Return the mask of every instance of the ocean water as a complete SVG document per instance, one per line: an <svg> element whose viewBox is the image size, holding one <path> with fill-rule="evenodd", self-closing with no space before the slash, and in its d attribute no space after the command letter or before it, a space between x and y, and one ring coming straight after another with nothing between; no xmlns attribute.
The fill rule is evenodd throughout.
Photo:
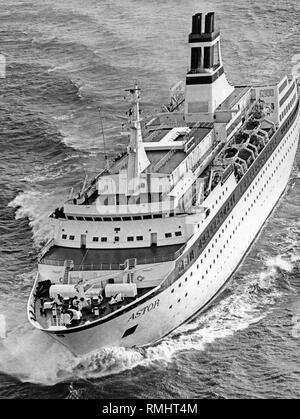
<svg viewBox="0 0 300 419"><path fill-rule="evenodd" d="M75 393L78 398L223 398L300 397L300 252L299 229L300 188L299 153L287 191L242 265L226 290L211 309L158 344L143 350L109 348L81 358L75 358L65 349L31 328L26 319L26 305L35 274L38 251L51 235L46 219L51 210L61 204L74 184L79 190L86 175L91 176L104 168L104 157L98 109L102 108L108 151L112 156L125 144L119 115L124 115L128 105L123 101L124 91L137 79L142 88L144 114L155 112L168 98L171 86L184 79L188 64L187 38L191 27L192 13L215 11L223 36L223 55L228 76L232 84L269 81L291 72L292 57L300 53L299 46L300 5L298 0L213 0L208 3L203 0L138 0L67 0L33 0L29 1L1 0L0 17L0 52L7 57L7 78L0 80L0 385L0 398L68 398Z"/></svg>

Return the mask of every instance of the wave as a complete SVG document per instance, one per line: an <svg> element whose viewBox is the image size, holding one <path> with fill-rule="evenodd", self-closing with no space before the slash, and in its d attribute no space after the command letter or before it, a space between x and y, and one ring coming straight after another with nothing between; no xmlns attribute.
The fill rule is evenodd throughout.
<svg viewBox="0 0 300 419"><path fill-rule="evenodd" d="M51 193L40 192L31 190L33 191L28 191L19 193L7 206L13 208L16 210L15 218L18 219L26 218L29 220L29 224L32 230L34 240L37 246L43 243L48 240L51 236L51 231L50 227L46 221L47 220L48 212L49 201L51 201Z"/></svg>

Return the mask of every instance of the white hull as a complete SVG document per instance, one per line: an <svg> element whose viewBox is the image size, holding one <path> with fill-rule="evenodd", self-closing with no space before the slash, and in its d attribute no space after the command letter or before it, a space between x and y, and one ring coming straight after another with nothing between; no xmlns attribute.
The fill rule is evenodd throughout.
<svg viewBox="0 0 300 419"><path fill-rule="evenodd" d="M56 332L44 330L75 354L84 354L98 349L102 347L121 346L129 347L146 345L155 342L168 334L182 324L189 320L209 304L226 284L239 265L286 188L292 168L298 145L300 125L299 110L295 122L247 190L228 216L203 253L180 278L169 287L144 303L138 306L133 302L134 308L124 314L118 316L114 313L95 324L78 330L74 329L66 331ZM136 331L124 338L124 332L136 326ZM205 252L207 257L202 257Z"/></svg>

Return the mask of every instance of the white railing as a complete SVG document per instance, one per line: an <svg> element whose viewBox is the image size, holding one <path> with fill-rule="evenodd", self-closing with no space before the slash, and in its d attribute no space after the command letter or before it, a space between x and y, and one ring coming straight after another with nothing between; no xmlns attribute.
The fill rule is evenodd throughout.
<svg viewBox="0 0 300 419"><path fill-rule="evenodd" d="M43 258L48 251L55 245L55 239L53 238L51 239L50 239L42 249L40 253L39 260Z"/></svg>

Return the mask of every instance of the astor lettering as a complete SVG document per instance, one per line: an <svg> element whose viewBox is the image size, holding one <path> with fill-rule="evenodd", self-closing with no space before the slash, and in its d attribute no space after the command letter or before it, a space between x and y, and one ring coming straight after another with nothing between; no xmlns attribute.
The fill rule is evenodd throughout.
<svg viewBox="0 0 300 419"><path fill-rule="evenodd" d="M135 313L133 313L129 319L129 321L134 320L146 314L146 313L151 311L155 309L159 306L160 300L156 300L156 301L141 309Z"/></svg>

